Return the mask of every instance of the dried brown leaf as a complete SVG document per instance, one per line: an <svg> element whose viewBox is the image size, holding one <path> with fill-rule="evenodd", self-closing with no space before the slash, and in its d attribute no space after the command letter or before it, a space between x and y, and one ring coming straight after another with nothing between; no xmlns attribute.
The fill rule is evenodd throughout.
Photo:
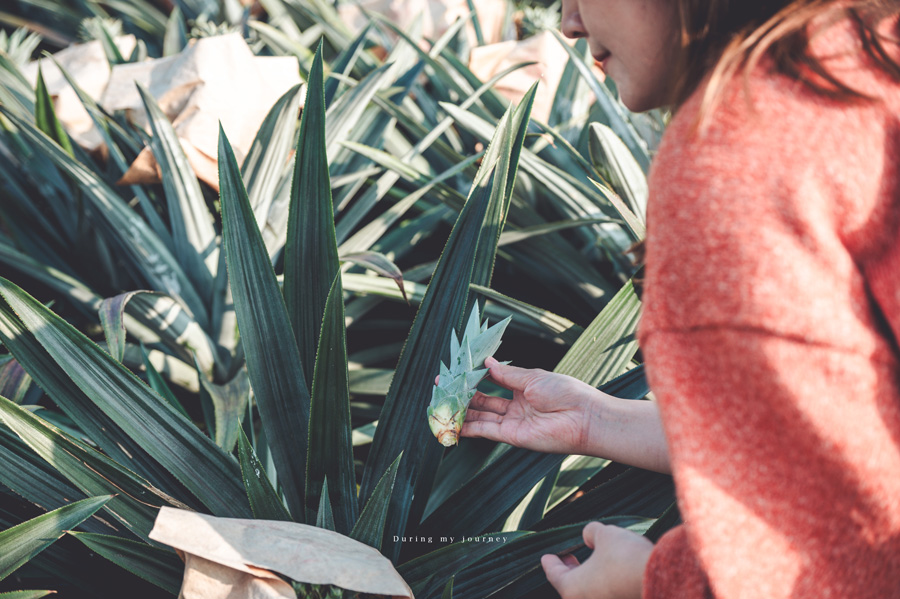
<svg viewBox="0 0 900 599"><path fill-rule="evenodd" d="M312 526L289 522L219 518L164 506L160 511L149 538L175 548L187 555L195 556L245 574L260 577L261 569L276 572L296 581L321 585L329 584L358 592L390 596L396 599L413 598L413 593L389 560L373 548L338 533ZM227 595L196 595L205 599L232 597Z"/></svg>

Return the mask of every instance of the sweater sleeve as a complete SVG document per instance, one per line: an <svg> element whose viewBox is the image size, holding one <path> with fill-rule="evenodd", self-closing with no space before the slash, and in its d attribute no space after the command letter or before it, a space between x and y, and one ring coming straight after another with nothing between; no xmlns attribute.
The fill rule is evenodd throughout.
<svg viewBox="0 0 900 599"><path fill-rule="evenodd" d="M705 574L687 539L684 526L677 526L659 539L647 565L643 586L643 598L665 597L669 599L684 599L707 598L709 591L709 585Z"/></svg>
<svg viewBox="0 0 900 599"><path fill-rule="evenodd" d="M750 82L752 110L736 84L702 134L694 134L697 99L684 105L667 132L651 173L643 317L638 333L650 384L659 401L684 525L659 542L645 571L644 598L758 598L894 597L900 585L900 391L897 338L900 327L900 205L897 88L857 68L859 88L888 97L886 102L848 106L813 96L786 78L756 75Z"/></svg>
<svg viewBox="0 0 900 599"><path fill-rule="evenodd" d="M889 597L900 587L900 398L896 362L884 362L846 350L782 337L765 331L718 327L685 331L658 331L645 337L644 350L654 369L650 380L664 405L663 413L684 527L658 544L645 573L645 598L702 599L701 584L708 578L715 598L739 597L814 599L822 597Z"/></svg>

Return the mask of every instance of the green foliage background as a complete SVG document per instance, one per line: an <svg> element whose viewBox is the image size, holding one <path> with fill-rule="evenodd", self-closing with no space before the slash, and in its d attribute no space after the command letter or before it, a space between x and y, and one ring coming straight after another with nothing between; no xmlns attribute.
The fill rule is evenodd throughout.
<svg viewBox="0 0 900 599"><path fill-rule="evenodd" d="M513 315L501 358L574 376L621 397L641 399L648 393L634 336L640 304L630 281L635 272L624 251L642 238L647 168L663 126L663 114L631 115L588 67L589 55L583 41L573 47L547 123L528 120L535 89L515 108L491 88L502 75L481 83L462 62L470 47L459 23L440 39L424 42L376 17L359 36L348 31L329 2L264 0L250 9L233 0L180 0L176 3L19 0L0 14L9 31L0 38L0 337L0 574L0 589L47 588L78 596L177 595L182 564L171 550L151 544L147 535L160 505L179 506L221 516L291 520L327 527L377 547L391 559L419 597L547 597L551 592L538 563L546 552L590 553L580 539L584 522L600 518L657 535L677 521L671 479L590 457L546 455L470 438L446 452L429 433L424 412L440 359L447 357L449 335L477 300L491 322ZM110 150L105 158L89 155L67 138L42 81L33 89L20 70L40 49L56 50L86 36L103 42L111 64L178 53L190 38L240 31L258 54L295 56L307 91L301 121L297 117L301 88L293 88L274 105L243 165L237 165L225 134L219 135L220 194L196 180L170 125L152 97L142 91L152 126L149 135L79 94ZM162 185L114 185L143 146L150 145L162 170ZM507 537L507 543L402 543L401 537ZM140 39L134 55L122 57L110 40L122 30ZM553 18L531 16L526 30Z"/></svg>

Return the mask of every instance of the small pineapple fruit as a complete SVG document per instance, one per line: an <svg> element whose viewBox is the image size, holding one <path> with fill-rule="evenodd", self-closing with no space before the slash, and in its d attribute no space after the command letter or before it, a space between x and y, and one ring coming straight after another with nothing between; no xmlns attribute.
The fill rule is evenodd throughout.
<svg viewBox="0 0 900 599"><path fill-rule="evenodd" d="M493 355L501 343L501 337L510 321L509 317L489 328L487 320L480 324L479 307L477 302L473 307L460 341L451 330L450 364L449 368L441 362L439 381L434 387L430 404L427 409L429 427L440 443L446 447L456 444L459 438L459 433L465 418L469 403L475 393L477 385L488 373L488 369L481 368L485 359Z"/></svg>

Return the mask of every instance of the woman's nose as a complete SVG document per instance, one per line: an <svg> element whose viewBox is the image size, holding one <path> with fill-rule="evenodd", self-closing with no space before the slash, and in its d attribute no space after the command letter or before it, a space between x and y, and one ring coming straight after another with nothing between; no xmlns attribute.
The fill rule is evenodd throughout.
<svg viewBox="0 0 900 599"><path fill-rule="evenodd" d="M586 32L579 13L576 0L564 0L562 4L561 31L566 37L573 38L577 38L586 37Z"/></svg>

